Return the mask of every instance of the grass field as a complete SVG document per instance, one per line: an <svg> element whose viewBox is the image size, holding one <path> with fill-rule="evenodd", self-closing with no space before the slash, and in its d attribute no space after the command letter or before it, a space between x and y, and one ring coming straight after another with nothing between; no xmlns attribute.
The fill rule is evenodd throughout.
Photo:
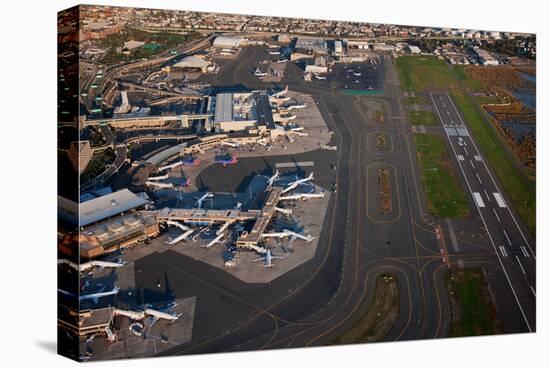
<svg viewBox="0 0 550 367"><path fill-rule="evenodd" d="M488 291L484 273L479 269L464 269L466 270L449 275L447 279L447 286L451 300L452 318L450 336L468 336L497 334L501 332L498 321L496 317L496 312Z"/></svg>
<svg viewBox="0 0 550 367"><path fill-rule="evenodd" d="M397 58L396 64L401 82L401 87L405 90L422 91L428 88L454 88L458 87L462 77L452 66L447 65L445 61L429 56L404 56Z"/></svg>
<svg viewBox="0 0 550 367"><path fill-rule="evenodd" d="M374 298L366 311L352 328L329 343L329 345L337 345L359 343L379 341L388 333L396 321L399 314L399 302L398 283L395 277L391 274L382 274L377 277Z"/></svg>
<svg viewBox="0 0 550 367"><path fill-rule="evenodd" d="M435 125L436 123L435 115L430 111L409 111L408 115L409 119L410 122L415 125Z"/></svg>
<svg viewBox="0 0 550 367"><path fill-rule="evenodd" d="M421 175L424 188L427 195L430 209L434 214L441 218L457 218L467 216L470 212L468 204L464 193L460 185L446 147L443 138L437 135L429 134L415 134L414 138L417 155L421 170Z"/></svg>
<svg viewBox="0 0 550 367"><path fill-rule="evenodd" d="M534 185L528 178L521 174L520 167L516 167L519 162L506 151L493 128L478 105L467 95L463 93L455 92L452 94L455 101L464 115L465 121L471 130L481 149L499 178L506 192L510 197L515 207L522 219L532 232L535 233L536 227L536 194L534 189Z"/></svg>
<svg viewBox="0 0 550 367"><path fill-rule="evenodd" d="M419 104L419 105L426 104L428 103L426 99L424 97L418 96L414 96L416 97L406 97L403 99L404 103L408 105Z"/></svg>

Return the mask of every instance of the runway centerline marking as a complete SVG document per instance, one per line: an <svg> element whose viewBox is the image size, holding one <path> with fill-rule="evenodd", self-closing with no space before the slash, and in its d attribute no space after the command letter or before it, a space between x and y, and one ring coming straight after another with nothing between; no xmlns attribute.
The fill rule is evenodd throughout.
<svg viewBox="0 0 550 367"><path fill-rule="evenodd" d="M524 274L525 276L526 272L518 256L515 256L516 259L523 274Z"/></svg>
<svg viewBox="0 0 550 367"><path fill-rule="evenodd" d="M510 239L506 231L507 230L503 230L503 232L510 246L513 246L511 241L510 240Z"/></svg>
<svg viewBox="0 0 550 367"><path fill-rule="evenodd" d="M500 219L494 207L493 210L493 211L498 222L500 222Z"/></svg>

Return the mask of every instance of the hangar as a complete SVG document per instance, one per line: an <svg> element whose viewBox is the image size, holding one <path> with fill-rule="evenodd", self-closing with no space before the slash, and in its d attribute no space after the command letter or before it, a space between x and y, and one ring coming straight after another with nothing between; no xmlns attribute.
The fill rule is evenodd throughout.
<svg viewBox="0 0 550 367"><path fill-rule="evenodd" d="M245 39L236 37L220 36L219 36L214 39L213 46L219 48L238 48L243 45L246 41Z"/></svg>
<svg viewBox="0 0 550 367"><path fill-rule="evenodd" d="M195 56L187 56L177 63L172 66L172 69L178 70L199 70L204 73L207 69L210 64L209 62L199 57Z"/></svg>

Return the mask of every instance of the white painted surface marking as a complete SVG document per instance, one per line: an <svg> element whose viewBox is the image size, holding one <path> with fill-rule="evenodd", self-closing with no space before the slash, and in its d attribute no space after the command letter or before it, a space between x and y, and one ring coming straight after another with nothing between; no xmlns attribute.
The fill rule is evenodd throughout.
<svg viewBox="0 0 550 367"><path fill-rule="evenodd" d="M503 232L510 246L513 246L506 231L507 230L503 230Z"/></svg>
<svg viewBox="0 0 550 367"><path fill-rule="evenodd" d="M507 257L508 256L506 251L504 247L505 246L499 246L499 250L500 250L503 257Z"/></svg>
<svg viewBox="0 0 550 367"><path fill-rule="evenodd" d="M493 207L493 211L498 222L500 222L500 219L495 209Z"/></svg>
<svg viewBox="0 0 550 367"><path fill-rule="evenodd" d="M524 274L525 276L526 272L519 258L517 257L519 256L515 256L516 259L523 274Z"/></svg>
<svg viewBox="0 0 550 367"><path fill-rule="evenodd" d="M485 207L484 201L483 200L479 192L474 192L472 193L478 207Z"/></svg>
<svg viewBox="0 0 550 367"><path fill-rule="evenodd" d="M493 195L498 204L500 208L505 208L507 207L506 204L503 199L500 193L498 192L493 193Z"/></svg>

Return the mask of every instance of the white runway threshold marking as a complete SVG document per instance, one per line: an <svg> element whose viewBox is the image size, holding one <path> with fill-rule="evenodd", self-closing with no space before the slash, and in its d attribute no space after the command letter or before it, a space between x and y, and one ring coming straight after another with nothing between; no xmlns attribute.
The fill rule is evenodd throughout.
<svg viewBox="0 0 550 367"><path fill-rule="evenodd" d="M497 193L493 193L493 197L494 196L497 203L501 208L505 208L507 207L506 204L503 199L500 193L496 192Z"/></svg>
<svg viewBox="0 0 550 367"><path fill-rule="evenodd" d="M312 161L304 161L302 162L292 162L276 163L276 168L289 168L299 166L305 167L308 166L314 166L314 162Z"/></svg>
<svg viewBox="0 0 550 367"><path fill-rule="evenodd" d="M480 193L478 192L474 192L472 193L478 207L485 207L485 205Z"/></svg>

